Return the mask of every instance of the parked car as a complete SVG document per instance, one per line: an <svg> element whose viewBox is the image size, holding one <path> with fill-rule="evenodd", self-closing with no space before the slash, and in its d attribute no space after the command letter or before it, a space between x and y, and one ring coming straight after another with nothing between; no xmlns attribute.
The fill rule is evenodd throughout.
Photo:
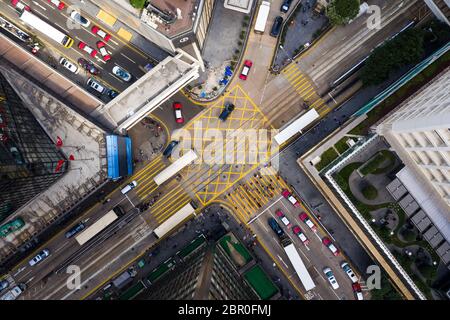
<svg viewBox="0 0 450 320"><path fill-rule="evenodd" d="M50 255L50 251L48 249L44 249L29 261L29 265L32 266L33 266L39 263L49 256Z"/></svg>
<svg viewBox="0 0 450 320"><path fill-rule="evenodd" d="M175 114L176 123L184 123L184 118L182 114L182 104L179 102L174 102L173 105L174 114Z"/></svg>
<svg viewBox="0 0 450 320"><path fill-rule="evenodd" d="M277 16L275 19L271 29L270 35L274 37L278 37L279 34L282 26L283 20L283 19L281 16Z"/></svg>
<svg viewBox="0 0 450 320"><path fill-rule="evenodd" d="M85 228L85 224L81 222L80 222L66 232L65 235L66 238L70 238L81 231Z"/></svg>
<svg viewBox="0 0 450 320"><path fill-rule="evenodd" d="M287 13L289 9L292 2L292 0L284 0L281 6L280 11L283 13Z"/></svg>
<svg viewBox="0 0 450 320"><path fill-rule="evenodd" d="M169 143L169 144L165 149L163 152L163 156L167 157L167 158L171 156L172 153L175 146L178 145L179 141L174 140Z"/></svg>
<svg viewBox="0 0 450 320"><path fill-rule="evenodd" d="M285 189L282 191L282 195L290 202L295 206L293 207L300 207L300 202L294 197L293 196L287 189Z"/></svg>
<svg viewBox="0 0 450 320"><path fill-rule="evenodd" d="M250 69L252 66L252 61L248 60L245 60L243 67L243 68L240 75L239 76L240 79L245 80L246 80L249 73Z"/></svg>
<svg viewBox="0 0 450 320"><path fill-rule="evenodd" d="M364 300L364 299L361 287L359 283L357 282L352 284L352 288L356 299L359 300Z"/></svg>
<svg viewBox="0 0 450 320"><path fill-rule="evenodd" d="M313 232L317 232L317 229L313 222L309 219L308 215L304 212L303 212L299 214L299 219L305 223Z"/></svg>
<svg viewBox="0 0 450 320"><path fill-rule="evenodd" d="M106 91L106 88L104 87L98 82L94 79L93 78L89 78L87 82L87 85L91 88L102 94Z"/></svg>
<svg viewBox="0 0 450 320"><path fill-rule="evenodd" d="M136 181L132 181L123 188L121 189L121 193L124 194L128 193L129 191L133 189L137 186L137 182Z"/></svg>
<svg viewBox="0 0 450 320"><path fill-rule="evenodd" d="M130 81L131 77L131 74L124 69L116 65L116 66L113 67L112 72L115 75L121 79L127 82Z"/></svg>
<svg viewBox="0 0 450 320"><path fill-rule="evenodd" d="M120 93L112 89L107 89L106 94L112 99L116 98L119 94Z"/></svg>
<svg viewBox="0 0 450 320"><path fill-rule="evenodd" d="M235 108L234 104L228 102L226 103L225 104L224 109L222 111L219 116L219 119L223 121L227 121L226 120L231 113Z"/></svg>
<svg viewBox="0 0 450 320"><path fill-rule="evenodd" d="M105 62L109 61L112 58L106 49L106 44L102 41L98 41L97 43L97 47L99 50L102 57Z"/></svg>
<svg viewBox="0 0 450 320"><path fill-rule="evenodd" d="M272 230L276 233L278 237L282 237L280 236L284 235L284 232L280 226L274 218L270 217L269 219L268 217L268 223Z"/></svg>
<svg viewBox="0 0 450 320"><path fill-rule="evenodd" d="M73 10L70 15L71 18L76 22L87 28L90 24L90 22L87 18L83 17L80 13L75 10Z"/></svg>
<svg viewBox="0 0 450 320"><path fill-rule="evenodd" d="M302 242L306 245L308 245L310 241L309 240L302 231L300 227L296 225L292 227L292 229L293 233L299 237Z"/></svg>
<svg viewBox="0 0 450 320"><path fill-rule="evenodd" d="M98 51L89 46L85 43L81 41L80 41L78 45L78 48L87 53L92 57L96 57Z"/></svg>
<svg viewBox="0 0 450 320"><path fill-rule="evenodd" d="M61 65L71 72L77 74L79 70L78 71L78 67L67 59L63 57L62 56L59 62Z"/></svg>
<svg viewBox="0 0 450 320"><path fill-rule="evenodd" d="M95 25L91 28L92 33L96 34L97 35L102 38L105 42L108 42L111 37L111 35L107 33L99 27Z"/></svg>
<svg viewBox="0 0 450 320"><path fill-rule="evenodd" d="M58 8L58 10L63 10L65 7L65 3L59 0L47 0L48 2L52 4Z"/></svg>
<svg viewBox="0 0 450 320"><path fill-rule="evenodd" d="M339 288L339 285L331 269L332 268L327 267L323 269L323 271L331 285L334 290L335 288L335 290Z"/></svg>
<svg viewBox="0 0 450 320"><path fill-rule="evenodd" d="M19 0L12 0L11 3L11 4L17 11L21 12L25 10L27 11L31 11L30 7L21 1Z"/></svg>
<svg viewBox="0 0 450 320"><path fill-rule="evenodd" d="M290 222L281 210L277 209L275 213L276 213L276 214L280 219L286 227L290 228L291 224Z"/></svg>
<svg viewBox="0 0 450 320"><path fill-rule="evenodd" d="M91 62L83 58L79 58L78 60L78 64L84 69L88 71L90 74L94 75L98 75L100 74L100 70Z"/></svg>
<svg viewBox="0 0 450 320"><path fill-rule="evenodd" d="M350 266L347 262L343 262L342 261L341 266L344 271L348 276L353 283L357 283L359 279L358 278L353 271Z"/></svg>
<svg viewBox="0 0 450 320"><path fill-rule="evenodd" d="M340 252L339 250L332 242L328 237L324 237L322 240L322 242L325 246L329 248L329 249L333 254L334 256L338 256Z"/></svg>

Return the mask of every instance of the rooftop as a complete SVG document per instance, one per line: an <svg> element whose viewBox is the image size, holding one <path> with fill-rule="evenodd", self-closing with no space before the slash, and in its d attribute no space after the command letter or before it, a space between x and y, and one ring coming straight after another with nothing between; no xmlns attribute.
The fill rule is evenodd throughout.
<svg viewBox="0 0 450 320"><path fill-rule="evenodd" d="M146 14L148 17L146 22L152 27L159 31L163 34L170 38L190 30L193 28L200 4L202 0L150 0L146 8L147 12L143 10L143 18Z"/></svg>

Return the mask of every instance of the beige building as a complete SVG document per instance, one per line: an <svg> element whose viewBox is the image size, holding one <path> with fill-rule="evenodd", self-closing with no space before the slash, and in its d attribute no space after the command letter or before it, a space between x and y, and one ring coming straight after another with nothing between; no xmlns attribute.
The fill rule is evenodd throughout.
<svg viewBox="0 0 450 320"><path fill-rule="evenodd" d="M429 218L431 223L437 228L446 240L450 242L450 69L447 69L426 86L407 100L377 126L377 133L385 138L407 167L396 175Z"/></svg>

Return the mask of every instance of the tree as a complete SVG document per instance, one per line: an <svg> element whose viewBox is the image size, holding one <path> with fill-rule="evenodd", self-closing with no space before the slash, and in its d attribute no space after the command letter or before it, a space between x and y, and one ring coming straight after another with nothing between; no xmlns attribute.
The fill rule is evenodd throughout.
<svg viewBox="0 0 450 320"><path fill-rule="evenodd" d="M130 4L135 8L140 9L144 8L145 4L146 4L146 0L130 0Z"/></svg>
<svg viewBox="0 0 450 320"><path fill-rule="evenodd" d="M388 79L391 73L407 65L419 62L424 53L423 43L424 37L424 32L419 29L410 29L405 31L393 39L388 41L381 46L373 50L373 51L367 60L361 74L361 78L365 86L379 84Z"/></svg>
<svg viewBox="0 0 450 320"><path fill-rule="evenodd" d="M332 2L327 6L326 10L326 14L330 20L333 25L342 25L348 23L352 19L356 17L359 12L360 0L332 0Z"/></svg>

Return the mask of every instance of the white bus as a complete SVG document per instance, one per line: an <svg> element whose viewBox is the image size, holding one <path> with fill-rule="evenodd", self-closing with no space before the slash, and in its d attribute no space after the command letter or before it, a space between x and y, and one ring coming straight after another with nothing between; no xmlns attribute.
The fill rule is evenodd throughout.
<svg viewBox="0 0 450 320"><path fill-rule="evenodd" d="M295 244L290 243L290 244L284 247L284 249L290 261L294 268L294 269L303 285L306 291L308 291L316 287L306 267L300 257L294 245Z"/></svg>
<svg viewBox="0 0 450 320"><path fill-rule="evenodd" d="M320 116L314 108L313 108L297 119L290 124L276 135L274 136L274 140L281 146L285 142L298 133L315 120Z"/></svg>
<svg viewBox="0 0 450 320"><path fill-rule="evenodd" d="M25 10L20 14L20 19L28 25L37 31L38 31L67 48L69 48L74 44L74 40L46 22L41 19L30 12Z"/></svg>
<svg viewBox="0 0 450 320"><path fill-rule="evenodd" d="M267 21L270 9L270 2L266 1L262 1L261 5L260 5L257 17L255 24L254 31L257 33L264 33L265 28Z"/></svg>
<svg viewBox="0 0 450 320"><path fill-rule="evenodd" d="M193 214L195 215L195 209L190 202L184 206L178 211L156 228L152 231L158 239L161 238L168 233L178 225L188 218L189 216Z"/></svg>
<svg viewBox="0 0 450 320"><path fill-rule="evenodd" d="M111 210L106 214L99 219L89 227L83 231L77 236L75 238L77 242L81 245L85 244L86 243L102 231L113 222L118 218L118 217L115 212Z"/></svg>
<svg viewBox="0 0 450 320"><path fill-rule="evenodd" d="M160 185L172 177L199 157L197 155L193 150L189 150L189 151L170 165L154 177L154 182L155 181L157 185Z"/></svg>

